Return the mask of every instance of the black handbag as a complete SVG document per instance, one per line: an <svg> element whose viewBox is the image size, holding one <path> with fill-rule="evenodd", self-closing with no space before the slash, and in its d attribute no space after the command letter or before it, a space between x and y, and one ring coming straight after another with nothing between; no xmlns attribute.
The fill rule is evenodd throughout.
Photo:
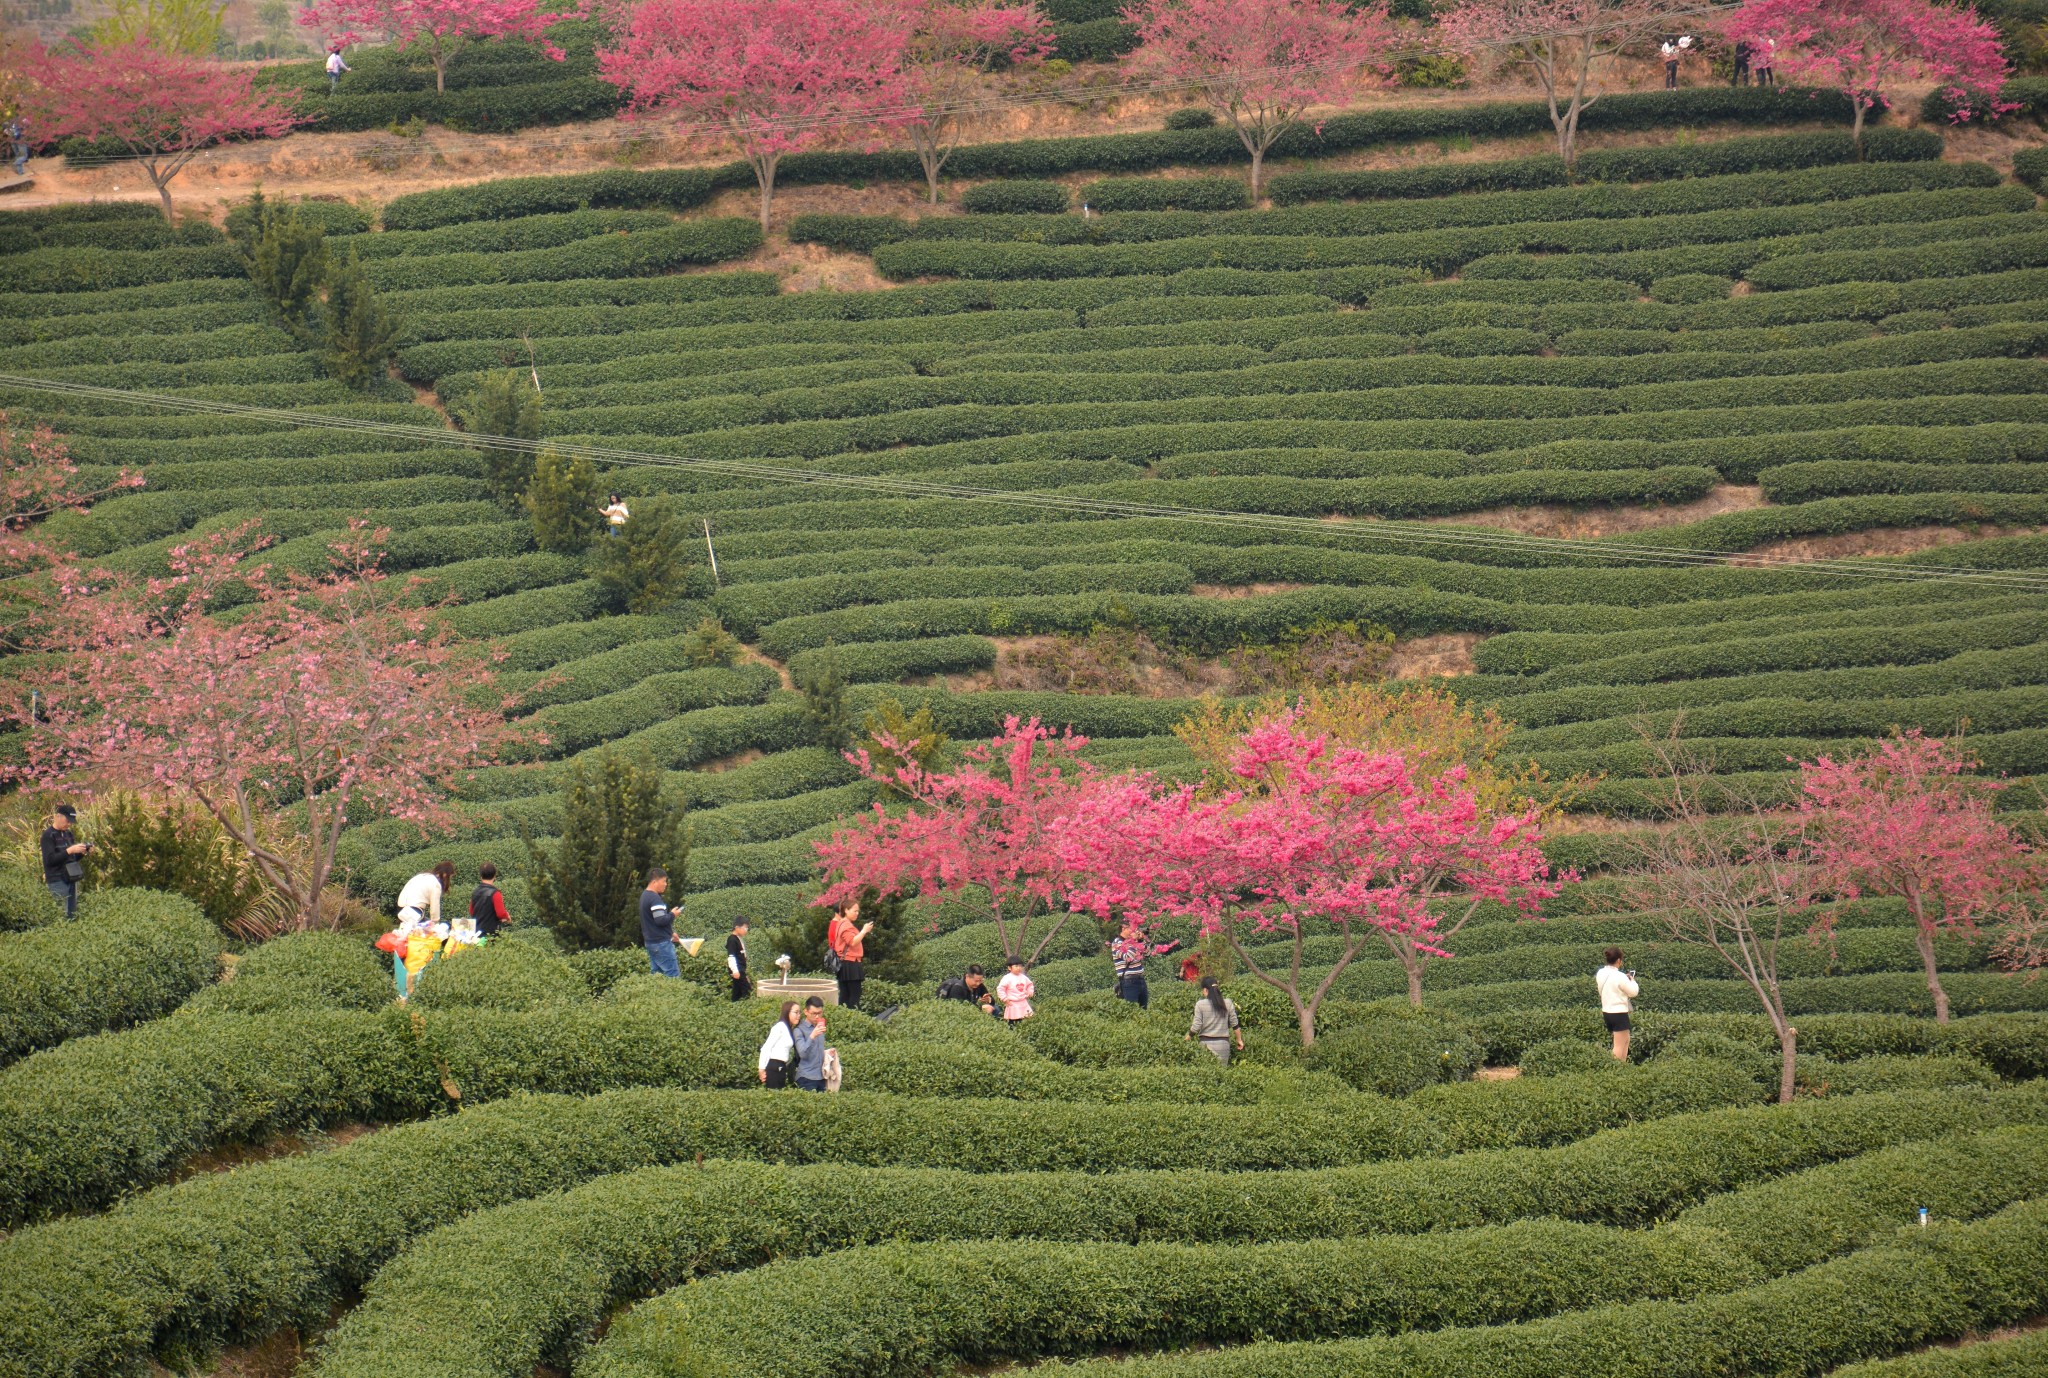
<svg viewBox="0 0 2048 1378"><path fill-rule="evenodd" d="M84 872L82 861L74 856L65 863L65 874L71 881L77 881L82 879Z"/></svg>

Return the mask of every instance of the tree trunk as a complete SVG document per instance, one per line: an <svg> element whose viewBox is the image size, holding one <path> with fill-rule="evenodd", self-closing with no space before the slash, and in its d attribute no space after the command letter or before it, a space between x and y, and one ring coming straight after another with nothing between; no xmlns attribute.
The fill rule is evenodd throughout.
<svg viewBox="0 0 2048 1378"><path fill-rule="evenodd" d="M928 184L928 201L930 205L937 206L940 200L939 185L939 165L936 160L925 158L923 162Z"/></svg>
<svg viewBox="0 0 2048 1378"><path fill-rule="evenodd" d="M760 224L764 237L769 233L776 164L776 159L770 158L762 161L757 167L757 176L761 191Z"/></svg>
<svg viewBox="0 0 2048 1378"><path fill-rule="evenodd" d="M1789 1104L1793 1101L1795 1088L1797 1029L1789 1025L1783 1025L1777 1030L1782 1054L1781 1073L1778 1100L1780 1104Z"/></svg>
<svg viewBox="0 0 2048 1378"><path fill-rule="evenodd" d="M1413 949L1411 945L1404 944L1399 954L1407 977L1409 999L1412 1007L1420 1009L1423 1003L1422 983L1423 967L1422 959Z"/></svg>
<svg viewBox="0 0 2048 1378"><path fill-rule="evenodd" d="M168 189L169 182L176 174L177 168L167 172L163 171L155 159L146 159L142 164L144 170L159 193L164 220L168 223L174 223L172 201Z"/></svg>
<svg viewBox="0 0 2048 1378"><path fill-rule="evenodd" d="M1858 163L1865 160L1863 134L1866 112L1866 106L1859 95L1852 98L1852 142Z"/></svg>
<svg viewBox="0 0 2048 1378"><path fill-rule="evenodd" d="M1250 197L1255 206L1259 199L1262 179L1263 147L1254 147L1251 151Z"/></svg>
<svg viewBox="0 0 2048 1378"><path fill-rule="evenodd" d="M1916 940L1929 990L1934 1002L1936 1023L1944 1025L1949 1022L1949 1000L1939 980L1934 947L1932 928L1922 920L1917 926ZM1914 905L1918 919L1919 902L1916 898Z"/></svg>
<svg viewBox="0 0 2048 1378"><path fill-rule="evenodd" d="M1298 1028L1302 1047L1307 1048L1313 1046L1315 1039L1314 1013L1308 1006L1298 1003L1296 1007Z"/></svg>

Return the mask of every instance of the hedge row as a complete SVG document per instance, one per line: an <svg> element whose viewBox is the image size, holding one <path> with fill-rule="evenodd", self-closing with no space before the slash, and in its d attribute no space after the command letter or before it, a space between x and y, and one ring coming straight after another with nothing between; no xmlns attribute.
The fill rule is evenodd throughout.
<svg viewBox="0 0 2048 1378"><path fill-rule="evenodd" d="M893 683L920 676L992 669L996 660L996 645L982 636L965 635L933 637L904 642L851 643L796 653L787 664L798 683L806 682L831 664L846 683Z"/></svg>
<svg viewBox="0 0 2048 1378"><path fill-rule="evenodd" d="M1499 1177L1477 1190L1485 1156L1444 1165L1458 1181L1395 1205L1396 1172L1383 1168L1247 1175L1199 1172L977 1177L942 1171L763 1169L740 1164L685 1168L659 1167L587 1185L556 1199L503 1206L436 1233L381 1272L364 1301L334 1331L319 1368L332 1378L362 1378L403 1370L424 1375L514 1375L544 1361L565 1365L597 1318L626 1298L707 1274L736 1271L814 1252L892 1241L980 1238L997 1223L1013 1239L1119 1242L1331 1239L1510 1221L1531 1203L1514 1201ZM1665 1166L1679 1184L1677 1200L1703 1188L1697 1177L1731 1112L1611 1132L1585 1144L1540 1154L1559 1170L1552 1212L1568 1219L1634 1214L1652 1179L1602 1182L1617 1196L1591 1203L1582 1174L1596 1143L1637 1168ZM1741 1164L1711 1185L1723 1190L1839 1156L1852 1140L1801 1144L1812 1157L1786 1160L1783 1121L1735 1153ZM404 1319L412 1299L428 1281L461 1297L494 1298L491 1306L454 1301L450 1323L421 1338ZM1804 1206L1838 1184L1837 1170L1823 1168L1784 1180L1775 1198ZM1850 1170L1918 1166L1928 1150L1918 1147L1849 1161ZM1430 1223L1427 1214L1470 1193L1482 1199ZM1975 1142L1989 1155L2017 1141L1995 1133ZM1682 1126L1699 1126L1706 1138L1685 1146L1671 1134ZM1727 1201L1760 1197L1754 1186Z"/></svg>
<svg viewBox="0 0 2048 1378"><path fill-rule="evenodd" d="M1933 1003L1922 974L1905 972L1788 979L1783 988L1787 1011L1796 1017L1838 1013L1932 1015ZM1507 1011L1560 1009L1587 1000L1586 977L1553 980L1511 981L1451 988L1432 997L1436 1007L1467 1017ZM2048 987L2002 972L1945 972L1941 981L1957 1014L2048 1011ZM1755 1006L1755 995L1741 982L1729 980L1689 980L1663 983L1643 1003L1643 1008L1673 1013L1746 1013Z"/></svg>
<svg viewBox="0 0 2048 1378"><path fill-rule="evenodd" d="M2048 1118L2037 1090L1922 1093L1709 1112L1613 1130L1577 1145L1348 1168L1363 1142L1350 1116L1221 1107L1204 1113L1202 1135L1185 1135L1185 1110L1131 1105L1110 1118L1085 1106L938 1103L851 1094L819 1098L636 1090L584 1100L536 1096L475 1108L457 1117L392 1129L324 1154L257 1164L145 1194L101 1217L52 1222L0 1242L0 1328L24 1373L40 1378L107 1371L155 1350L174 1354L289 1324L325 1324L330 1302L367 1282L404 1244L461 1216L638 1168L720 1156L835 1165L829 1173L776 1168L773 1180L794 1194L789 1210L753 1189L768 1169L689 1169L697 1186L633 1203L650 1228L768 1210L789 1225L729 1233L742 1251L812 1225L800 1205L826 1190L849 1222L875 1210L911 1211L927 1197L906 1187L951 1176L951 1191L1026 1191L1032 1171L1115 1175L1043 1178L1051 1200L1077 1199L1080 1218L1137 1219L1207 1221L1226 1238L1260 1233L1314 1201L1315 1232L1418 1232L1552 1215L1639 1227L1705 1195L1900 1142ZM589 1297L610 1296L609 1276L557 1293L553 1266L508 1296L558 1298L547 1307L455 1308L414 1345L421 1365L449 1362L436 1336L461 1344L467 1326L530 1325L539 1345L564 1332ZM501 1254L508 1274L524 1274L533 1259L572 1265L580 1255L546 1247L560 1226L609 1219L610 1205L585 1213L540 1206L478 1216L415 1257L430 1261L441 1241L465 1255L483 1241L533 1241L536 1251ZM382 1287L373 1291L360 1350L352 1327L336 1333L337 1354L378 1357L392 1315ZM472 1274L441 1274L436 1290L492 1284L495 1264ZM418 1162L462 1162L464 1172L417 1174ZM406 1210L392 1210L391 1181L407 1179ZM1345 1201L1344 1225L1330 1221L1329 1201ZM1131 1169L1170 1169L1148 1181Z"/></svg>
<svg viewBox="0 0 2048 1378"><path fill-rule="evenodd" d="M153 1020L170 1012L195 991L218 978L223 944L218 928L195 905L180 896L145 890L117 889L89 892L82 900L79 918L0 937L0 1062L84 1036Z"/></svg>
<svg viewBox="0 0 2048 1378"><path fill-rule="evenodd" d="M587 174L493 179L465 186L409 194L391 199L382 209L381 222L385 230L419 230L466 222L502 220L590 208L661 208L680 212L706 203L719 185L713 172L697 168L655 171L605 171Z"/></svg>
<svg viewBox="0 0 2048 1378"><path fill-rule="evenodd" d="M177 1009L179 1018L224 1014L273 1014L290 1011L347 1009L376 1010L391 1002L394 991L388 958L380 957L365 938L315 931L289 934L266 941L236 960L227 977L199 992Z"/></svg>
<svg viewBox="0 0 2048 1378"><path fill-rule="evenodd" d="M417 119L469 133L502 133L538 125L557 125L608 118L618 113L622 99L620 87L594 76L570 77L516 85L496 85L437 92L431 90L325 94L317 92L301 98L300 107L312 129L327 131L373 131Z"/></svg>
<svg viewBox="0 0 2048 1378"><path fill-rule="evenodd" d="M361 236L347 246L366 262L389 258L437 256L452 253L502 253L561 247L598 236L671 228L677 224L672 215L659 211L620 209L581 209L417 230L391 230L381 234Z"/></svg>
<svg viewBox="0 0 2048 1378"><path fill-rule="evenodd" d="M630 687L569 704L558 704L542 709L531 719L546 738L548 755L569 755L685 713L713 707L763 703L781 683L773 666L746 665L733 668L693 669L649 675Z"/></svg>
<svg viewBox="0 0 2048 1378"><path fill-rule="evenodd" d="M889 1244L710 1278L626 1313L579 1368L604 1376L739 1371L761 1374L916 1373L954 1361L1092 1355L1106 1348L1172 1352L1257 1341L1260 1349L1207 1355L1208 1361L1238 1359L1247 1372L1285 1341L1462 1330L1483 1348L1502 1338L1495 1329L1548 1318L1567 1325L1595 1306L1611 1312L1640 1297L1672 1311L1788 1271L1792 1265L1769 1251L1774 1222L1754 1215L1762 1203L1740 1193L1708 1204L1728 1206L1707 1230L1676 1229L1645 1234L1560 1222L1530 1222L1421 1237L1284 1244L1019 1244L998 1253L952 1244ZM1892 1174L1935 1171L1942 1159L1920 1146L1756 1192L1769 1203L1824 1219L1832 1234L1803 1241L1812 1262L1888 1240L1907 1213ZM2018 1249L2048 1237L2048 1207L1999 1216L2048 1173L2043 1135L2022 1131L1956 1146L1967 1160L2017 1177L1986 1192L1961 1192L1947 1218L1992 1219L2012 1232L1991 1255L2009 1282L2025 1276ZM2017 1312L2016 1299L1993 1291L1984 1300L2001 1315ZM1531 1275L1572 1281L1531 1289ZM2048 1285L2034 1279L2026 1295L2048 1297ZM1958 1262L1978 1260L1979 1250L1959 1250ZM1753 1241L1765 1251L1762 1259L1744 1257Z"/></svg>
<svg viewBox="0 0 2048 1378"><path fill-rule="evenodd" d="M472 283L506 283L599 277L637 277L671 272L686 266L721 262L753 252L761 243L758 222L729 217L589 239L559 247L502 253L455 253L372 260L365 265L365 273L378 288L388 290Z"/></svg>
<svg viewBox="0 0 2048 1378"><path fill-rule="evenodd" d="M1858 152L1848 134L1824 132L1728 139L1694 144L1582 151L1575 172L1579 179L1597 182L1643 182L1777 169L1808 168L1859 161ZM1559 187L1573 182L1560 157L1547 155L1507 161L1447 163L1384 171L1282 173L1268 182L1268 195L1276 206L1324 200L1436 197L1467 193ZM1879 162L1939 159L1944 143L1936 131L1881 128L1867 130L1861 158Z"/></svg>
<svg viewBox="0 0 2048 1378"><path fill-rule="evenodd" d="M1096 212L1151 211L1213 211L1247 209L1251 203L1248 185L1234 178L1129 178L1098 180L1080 187L1078 200Z"/></svg>
<svg viewBox="0 0 2048 1378"><path fill-rule="evenodd" d="M9 256L0 263L0 292L21 293L81 292L178 282L200 278L244 278L244 270L234 251L223 245L145 250L104 249L72 246L37 249Z"/></svg>
<svg viewBox="0 0 2048 1378"><path fill-rule="evenodd" d="M1192 592L1193 578L1183 566L1152 562L1090 565L1048 565L1031 571L1010 567L927 567L732 585L721 590L709 601L726 628L743 639L754 640L764 625L792 617L870 603L883 603L927 597L1014 597L1114 590L1140 594L1184 594Z"/></svg>

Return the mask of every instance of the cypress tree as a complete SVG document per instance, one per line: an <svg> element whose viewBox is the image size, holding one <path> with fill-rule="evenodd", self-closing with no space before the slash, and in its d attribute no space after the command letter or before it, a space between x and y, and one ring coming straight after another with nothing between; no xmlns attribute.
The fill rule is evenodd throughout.
<svg viewBox="0 0 2048 1378"><path fill-rule="evenodd" d="M638 901L649 867L661 866L669 872L672 895L681 896L689 852L684 806L665 792L663 772L646 758L631 759L607 750L593 763L575 762L561 794L562 835L549 850L526 838L531 891L538 916L571 949L632 946L639 943Z"/></svg>
<svg viewBox="0 0 2048 1378"><path fill-rule="evenodd" d="M382 307L352 248L343 258L328 257L327 294L325 306L325 367L328 373L353 388L366 388L374 377L381 375L392 356L399 327L397 321Z"/></svg>
<svg viewBox="0 0 2048 1378"><path fill-rule="evenodd" d="M541 399L527 375L514 368L486 375L467 404L456 408L456 417L463 430L475 434L537 441L541 433ZM532 451L492 448L483 452L484 476L494 498L509 509L519 510L532 482L535 470L535 459Z"/></svg>
<svg viewBox="0 0 2048 1378"><path fill-rule="evenodd" d="M652 501L635 505L618 536L597 541L592 574L615 608L630 613L652 613L684 596L689 583L689 565L682 551L683 530L666 504Z"/></svg>
<svg viewBox="0 0 2048 1378"><path fill-rule="evenodd" d="M546 552L575 553L587 549L604 523L602 512L603 495L592 462L586 457L567 458L549 449L538 457L523 503L532 520L537 546Z"/></svg>

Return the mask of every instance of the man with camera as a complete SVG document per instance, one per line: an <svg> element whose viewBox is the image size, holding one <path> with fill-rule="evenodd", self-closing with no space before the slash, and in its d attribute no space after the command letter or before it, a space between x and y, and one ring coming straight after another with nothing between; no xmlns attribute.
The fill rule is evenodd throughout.
<svg viewBox="0 0 2048 1378"><path fill-rule="evenodd" d="M78 888L84 874L83 858L92 850L91 844L79 841L75 838L76 811L74 805L58 805L40 836L44 876L48 889L63 908L67 919L75 918Z"/></svg>

